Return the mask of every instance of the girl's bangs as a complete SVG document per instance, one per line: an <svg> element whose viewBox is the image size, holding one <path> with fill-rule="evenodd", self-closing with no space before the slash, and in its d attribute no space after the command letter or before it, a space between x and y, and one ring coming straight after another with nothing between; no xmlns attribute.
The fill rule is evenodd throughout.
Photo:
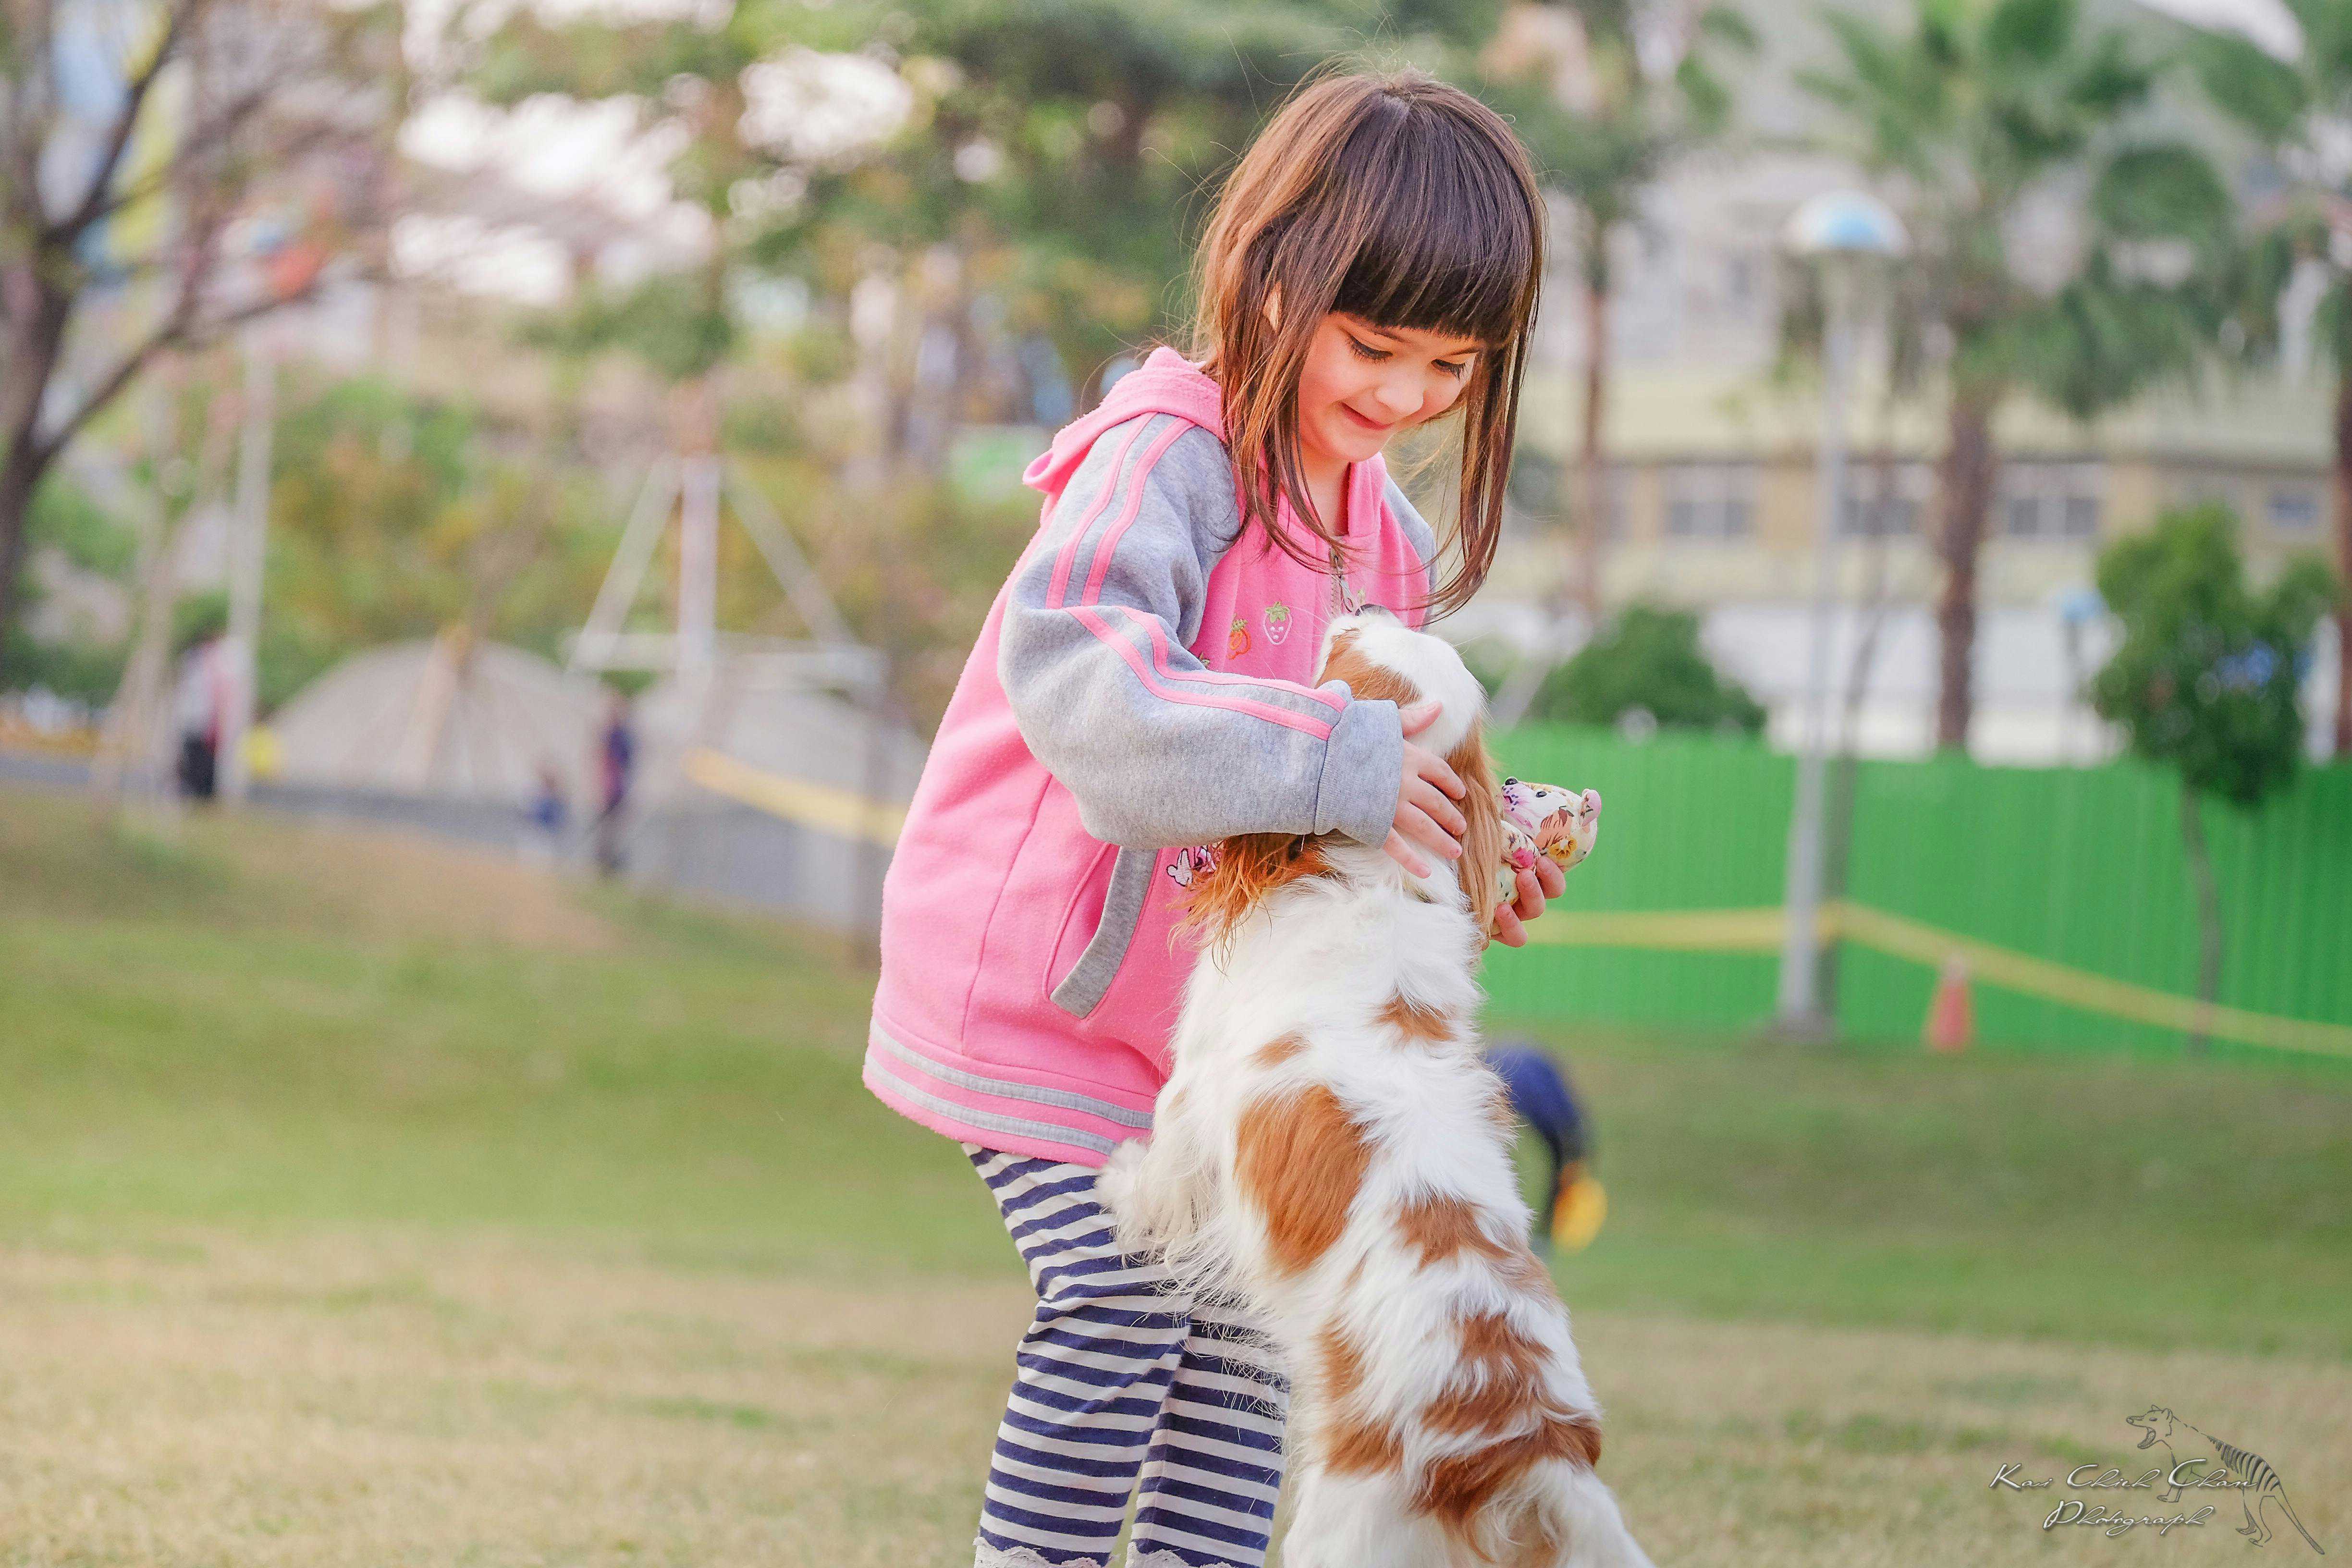
<svg viewBox="0 0 2352 1568"><path fill-rule="evenodd" d="M1398 123L1382 126L1377 115L1353 136L1340 161L1354 165L1337 184L1360 195L1360 241L1332 306L1381 327L1433 331L1500 348L1525 331L1533 300L1538 241L1527 193L1498 152L1447 114L1399 105Z"/></svg>

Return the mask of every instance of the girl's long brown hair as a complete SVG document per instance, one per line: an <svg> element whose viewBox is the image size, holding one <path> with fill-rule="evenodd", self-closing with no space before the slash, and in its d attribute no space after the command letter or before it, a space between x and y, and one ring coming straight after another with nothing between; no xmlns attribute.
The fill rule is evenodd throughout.
<svg viewBox="0 0 2352 1568"><path fill-rule="evenodd" d="M1542 268L1544 207L1527 153L1501 118L1472 96L1416 71L1327 76L1298 91L1259 136L1223 186L1198 258L1195 357L1218 382L1244 521L1303 564L1325 569L1342 539L1308 498L1297 437L1297 393L1310 339L1327 314L1338 310L1381 327L1435 331L1486 344L1461 399L1461 488L1454 522L1457 563L1428 604L1435 615L1461 606L1487 574L1499 538L1521 381ZM1323 559L1276 523L1281 498L1326 550Z"/></svg>

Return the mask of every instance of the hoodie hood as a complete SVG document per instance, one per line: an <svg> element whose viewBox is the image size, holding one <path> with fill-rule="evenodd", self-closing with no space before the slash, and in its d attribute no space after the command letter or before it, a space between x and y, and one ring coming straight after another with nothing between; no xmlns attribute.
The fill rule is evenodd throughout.
<svg viewBox="0 0 2352 1568"><path fill-rule="evenodd" d="M1155 349L1141 366L1117 380L1097 407L1068 425L1056 435L1049 449L1032 462L1023 475L1024 483L1041 491L1056 492L1085 458L1093 442L1104 430L1143 415L1168 414L1202 426L1223 441L1221 390L1213 380L1172 349L1165 346Z"/></svg>

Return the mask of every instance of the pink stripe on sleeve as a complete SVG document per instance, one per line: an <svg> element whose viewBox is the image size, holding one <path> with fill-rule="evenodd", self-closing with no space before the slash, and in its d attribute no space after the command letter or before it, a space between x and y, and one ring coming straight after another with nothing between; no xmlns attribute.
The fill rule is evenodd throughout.
<svg viewBox="0 0 2352 1568"><path fill-rule="evenodd" d="M1145 484L1150 470L1172 443L1190 427L1181 421L1171 421L1171 427L1149 448L1139 464L1122 511L1097 548L1081 603L1097 603L1109 566L1123 534L1139 515L1144 497Z"/></svg>
<svg viewBox="0 0 2352 1568"><path fill-rule="evenodd" d="M1165 646L1158 618L1113 605L1103 607L1129 616L1144 626L1154 646L1154 658L1149 663L1129 639L1117 634L1093 606L1066 606L1069 612L1099 638L1117 650L1149 691L1165 700L1190 705L1221 708L1255 716L1308 734L1319 740L1328 740L1332 724L1249 698L1185 689L1196 683L1193 676L1174 674L1165 663ZM1166 684L1155 677L1154 667L1168 678Z"/></svg>
<svg viewBox="0 0 2352 1568"><path fill-rule="evenodd" d="M1065 600L1078 546L1109 502L1129 451L1149 422L1148 416L1138 421L1121 445L1111 464L1108 479L1073 531L1057 558L1046 601L1049 606L1058 607ZM1138 476L1137 492L1139 497L1141 475Z"/></svg>

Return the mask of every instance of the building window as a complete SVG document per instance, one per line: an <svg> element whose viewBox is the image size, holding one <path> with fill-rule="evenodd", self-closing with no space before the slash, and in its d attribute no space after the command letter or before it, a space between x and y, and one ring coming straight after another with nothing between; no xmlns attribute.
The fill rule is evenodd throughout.
<svg viewBox="0 0 2352 1568"><path fill-rule="evenodd" d="M1999 511L2004 533L2017 539L2062 542L2087 542L2096 538L2101 519L2100 466L2077 463L2012 463L2003 467L1999 482Z"/></svg>
<svg viewBox="0 0 2352 1568"><path fill-rule="evenodd" d="M1841 531L1851 537L1906 538L1919 534L1934 490L1934 471L1929 464L1906 461L1889 467L1866 458L1849 463L1840 510Z"/></svg>
<svg viewBox="0 0 2352 1568"><path fill-rule="evenodd" d="M2237 484L2228 478L2207 472L2194 472L2176 479L2171 491L2171 502L2174 507L2185 510L2214 505L2224 507L2234 515L2242 516L2245 514Z"/></svg>
<svg viewBox="0 0 2352 1568"><path fill-rule="evenodd" d="M1564 463L1523 447L1515 457L1507 488L1507 526L1518 535L1530 535L1572 523L1582 503L1584 480L1580 463ZM1620 542L1627 537L1633 474L1625 464L1607 464L1603 486L1603 539Z"/></svg>
<svg viewBox="0 0 2352 1568"><path fill-rule="evenodd" d="M2273 488L2268 493L2265 510L2269 527L2282 533L2299 534L2314 532L2319 528L2322 510L2320 490L2315 486L2282 486Z"/></svg>
<svg viewBox="0 0 2352 1568"><path fill-rule="evenodd" d="M1665 472L1666 532L1670 538L1690 540L1727 540L1748 537L1754 527L1756 470L1751 464L1727 463L1677 466Z"/></svg>

